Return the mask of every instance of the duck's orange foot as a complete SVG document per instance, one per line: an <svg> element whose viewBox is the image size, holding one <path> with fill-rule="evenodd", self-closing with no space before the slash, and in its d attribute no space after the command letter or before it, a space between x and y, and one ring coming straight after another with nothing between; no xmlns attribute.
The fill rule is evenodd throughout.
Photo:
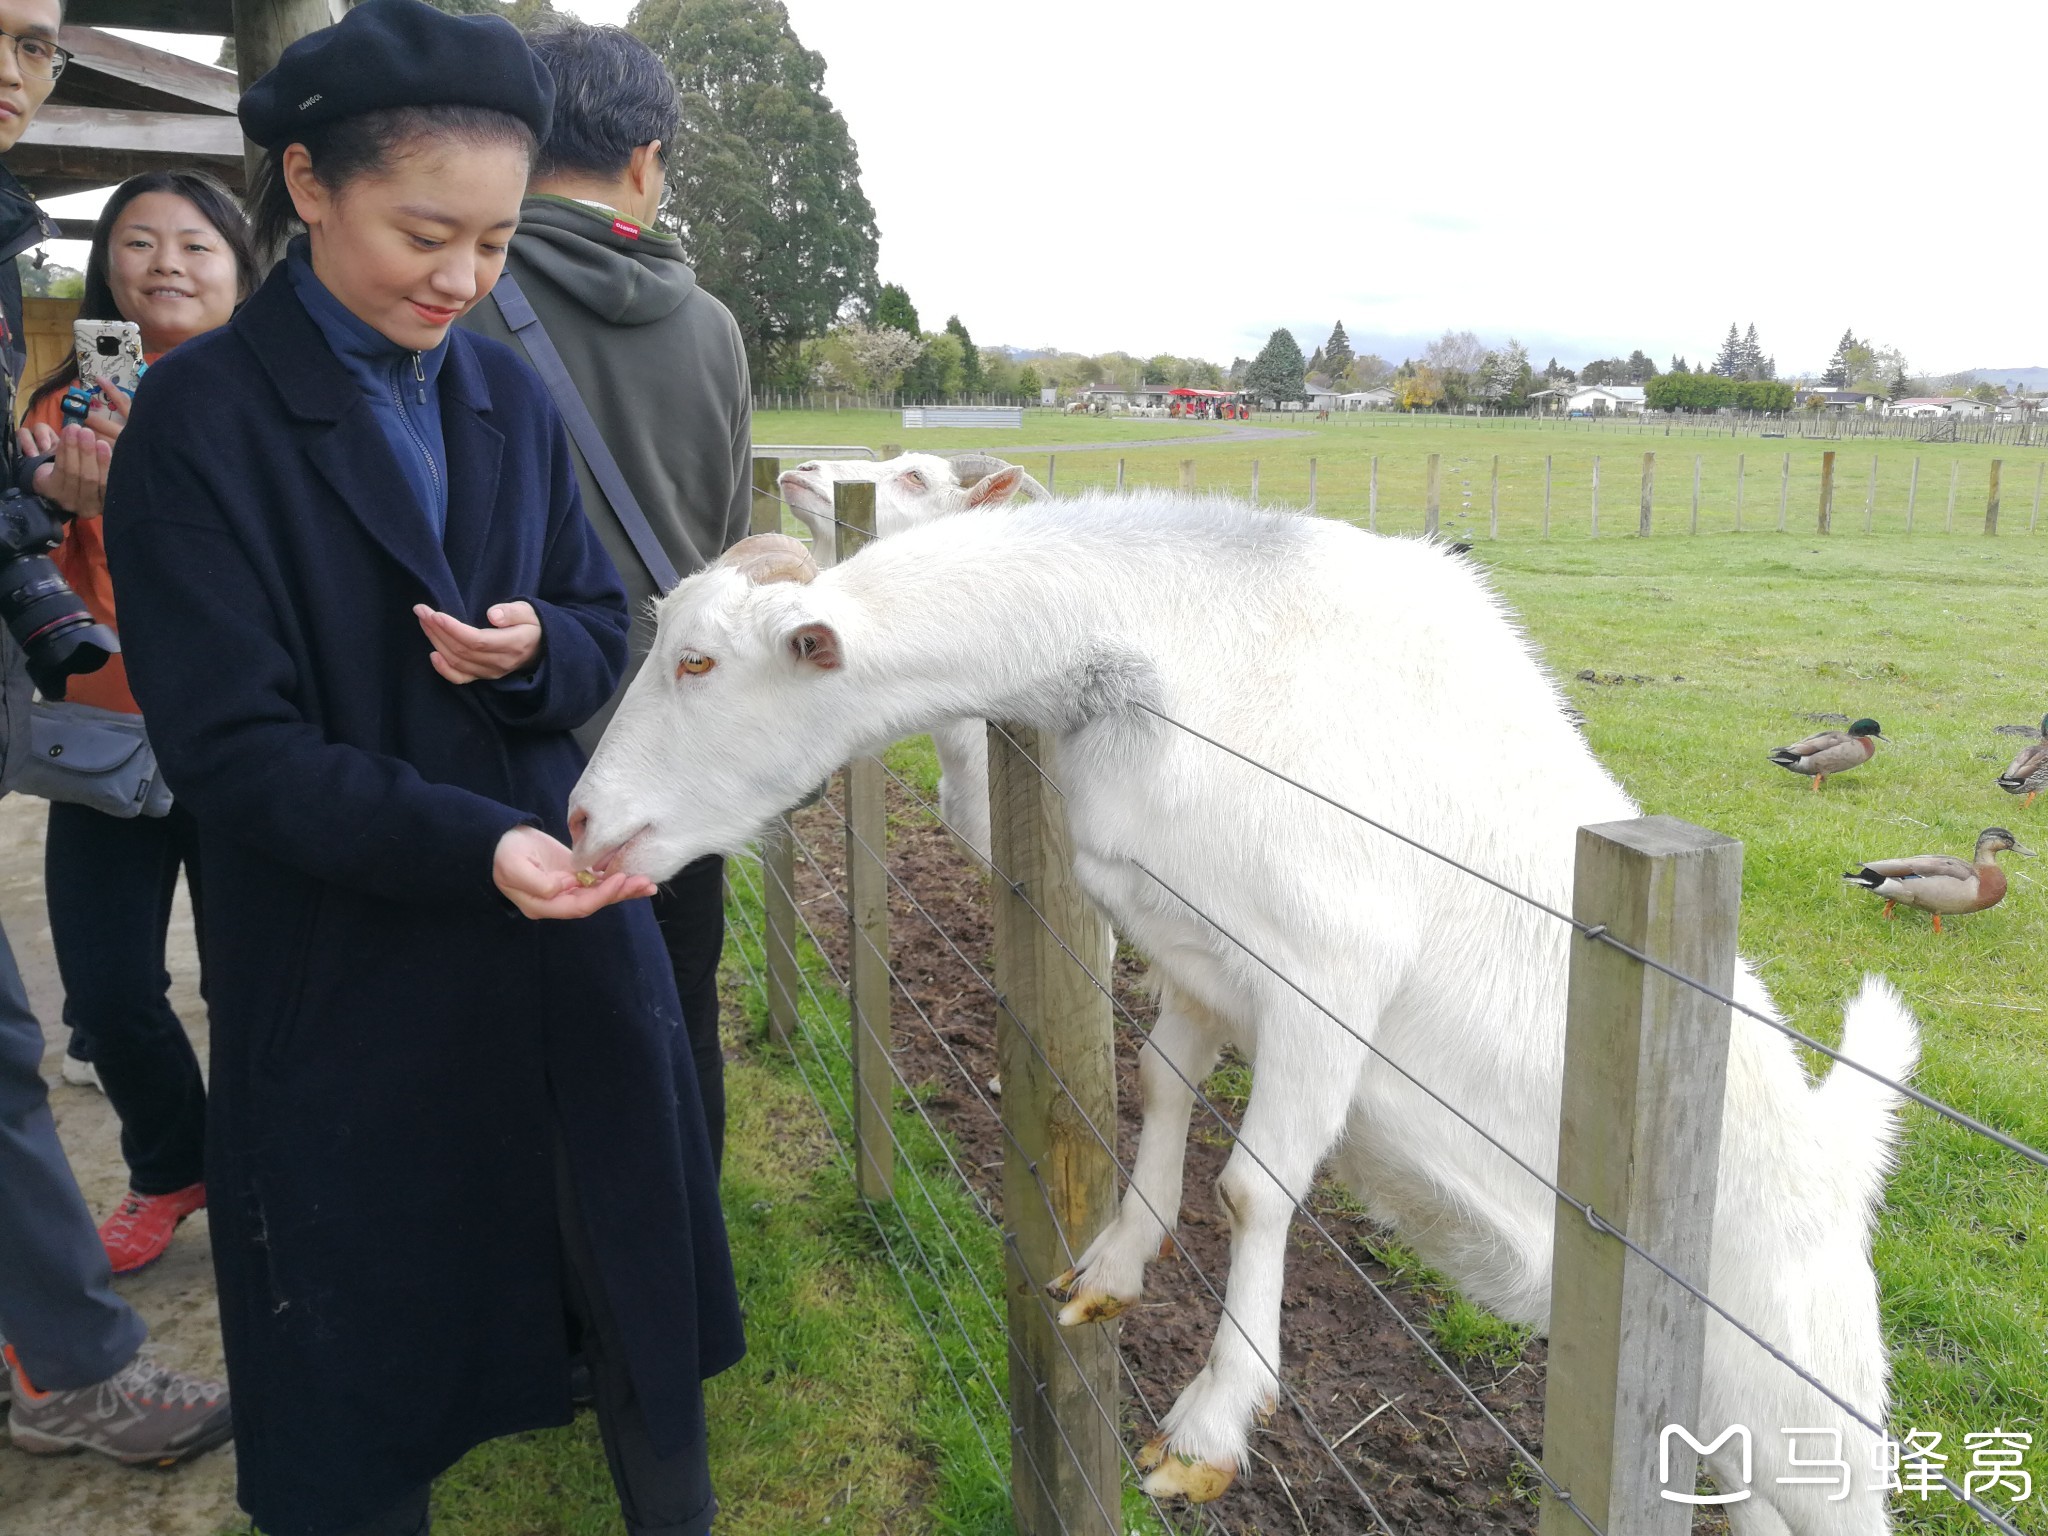
<svg viewBox="0 0 2048 1536"><path fill-rule="evenodd" d="M1883 910L1883 914L1886 918L1895 920L1895 914L1896 900L1887 900Z"/></svg>
<svg viewBox="0 0 2048 1536"><path fill-rule="evenodd" d="M1942 927L1941 916L1938 912L1932 915L1934 933L1939 934L1943 931Z"/></svg>
<svg viewBox="0 0 2048 1536"><path fill-rule="evenodd" d="M1812 780L1812 788L1814 792L1820 792L1826 776L1821 774L1815 774Z"/></svg>

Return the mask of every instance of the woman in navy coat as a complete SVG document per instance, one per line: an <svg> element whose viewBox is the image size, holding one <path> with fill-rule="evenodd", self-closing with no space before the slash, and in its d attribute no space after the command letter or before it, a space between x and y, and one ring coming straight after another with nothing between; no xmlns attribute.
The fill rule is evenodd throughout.
<svg viewBox="0 0 2048 1536"><path fill-rule="evenodd" d="M629 1530L695 1533L711 1523L700 1381L740 1358L740 1325L707 1138L666 954L638 882L579 889L559 837L581 759L569 733L609 697L627 656L621 584L583 517L567 437L539 380L508 349L448 325L496 279L552 88L501 19L448 17L414 0L368 0L338 26L301 42L243 101L243 123L273 154L257 217L289 206L311 229L228 327L180 348L146 377L116 459L105 516L130 671L172 792L196 814L210 873L206 926L213 1040L207 1177L244 1505L269 1536L425 1531L427 1484L480 1440L568 1419L571 1346L587 1354Z"/></svg>

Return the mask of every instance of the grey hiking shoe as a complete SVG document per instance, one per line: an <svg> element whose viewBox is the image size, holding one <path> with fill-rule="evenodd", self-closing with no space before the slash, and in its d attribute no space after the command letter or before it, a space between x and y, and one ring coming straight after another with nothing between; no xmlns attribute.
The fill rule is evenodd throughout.
<svg viewBox="0 0 2048 1536"><path fill-rule="evenodd" d="M29 1454L53 1455L88 1449L130 1466L169 1466L229 1440L232 1431L227 1388L222 1384L170 1369L155 1361L146 1349L110 1379L72 1391L40 1391L27 1379L11 1346L4 1350L14 1393L8 1423L14 1447Z"/></svg>

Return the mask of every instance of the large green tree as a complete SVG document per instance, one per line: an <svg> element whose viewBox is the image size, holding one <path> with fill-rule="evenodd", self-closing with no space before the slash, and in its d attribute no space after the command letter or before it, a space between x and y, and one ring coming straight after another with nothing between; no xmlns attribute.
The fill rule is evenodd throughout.
<svg viewBox="0 0 2048 1536"><path fill-rule="evenodd" d="M1276 329L1242 376L1241 388L1259 397L1281 402L1306 399L1306 362L1295 339L1287 328Z"/></svg>
<svg viewBox="0 0 2048 1536"><path fill-rule="evenodd" d="M978 392L985 388L985 382L980 351L974 344L966 327L958 315L953 315L946 321L945 332L959 342L962 353L960 369L960 389L967 392Z"/></svg>
<svg viewBox="0 0 2048 1536"><path fill-rule="evenodd" d="M1334 376L1343 374L1350 366L1354 358L1354 353L1343 324L1340 319L1335 325L1329 338L1322 348L1325 369Z"/></svg>
<svg viewBox="0 0 2048 1536"><path fill-rule="evenodd" d="M825 59L800 43L780 0L638 0L628 26L663 58L680 88L683 122L669 154L669 192L665 208L704 287L734 311L757 378L777 380L800 367L800 345L807 338L822 335L848 304L874 292L878 239L873 209L861 188L857 151L843 119L822 90Z"/></svg>
<svg viewBox="0 0 2048 1536"><path fill-rule="evenodd" d="M921 331L918 312L902 285L891 283L882 285L876 292L868 307L872 324L879 328L895 329L916 335Z"/></svg>

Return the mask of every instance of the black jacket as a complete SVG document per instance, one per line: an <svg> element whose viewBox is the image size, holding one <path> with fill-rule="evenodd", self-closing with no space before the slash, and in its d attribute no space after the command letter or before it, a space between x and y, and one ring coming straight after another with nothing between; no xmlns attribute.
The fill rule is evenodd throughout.
<svg viewBox="0 0 2048 1536"><path fill-rule="evenodd" d="M564 431L537 378L506 348L456 334L439 383L450 498L445 542L435 540L364 400L279 269L228 327L180 347L149 371L114 463L105 519L130 674L169 785L198 819L209 877L204 927L213 1036L207 1171L221 1318L234 1396L241 1502L272 1536L317 1536L373 1518L484 1439L569 1418L566 1339L550 1134L558 1127L655 1443L666 1450L702 1432L696 1383L740 1357L741 1331L707 1137L667 956L646 903L616 906L582 922L526 922L494 891L491 853L506 828L536 822L559 834L583 757L569 733L610 695L625 660L626 614L615 574L584 520ZM410 606L423 600L478 625L493 601L531 600L547 633L543 663L526 682L454 686L435 675Z"/></svg>
<svg viewBox="0 0 2048 1536"><path fill-rule="evenodd" d="M675 236L615 219L588 204L540 194L527 198L508 265L547 331L665 552L685 577L711 561L747 532L751 505L750 378L739 328L725 307L699 287ZM645 616L656 587L578 452L575 461L586 511L623 579L635 623L631 660L618 692L630 681L651 642L653 625ZM486 299L461 321L465 328L518 346L495 303ZM616 694L578 736L592 749L617 704Z"/></svg>
<svg viewBox="0 0 2048 1536"><path fill-rule="evenodd" d="M0 336L0 364L6 368L0 392L11 407L14 390L26 361L22 287L16 258L28 249L58 234L56 228L11 173L0 165L0 325L4 325L4 336ZM0 632L0 793L4 793L28 745L28 714L31 690L24 656L8 635ZM0 489L13 483L18 455L12 431L0 431ZM18 414L9 409L9 423Z"/></svg>

